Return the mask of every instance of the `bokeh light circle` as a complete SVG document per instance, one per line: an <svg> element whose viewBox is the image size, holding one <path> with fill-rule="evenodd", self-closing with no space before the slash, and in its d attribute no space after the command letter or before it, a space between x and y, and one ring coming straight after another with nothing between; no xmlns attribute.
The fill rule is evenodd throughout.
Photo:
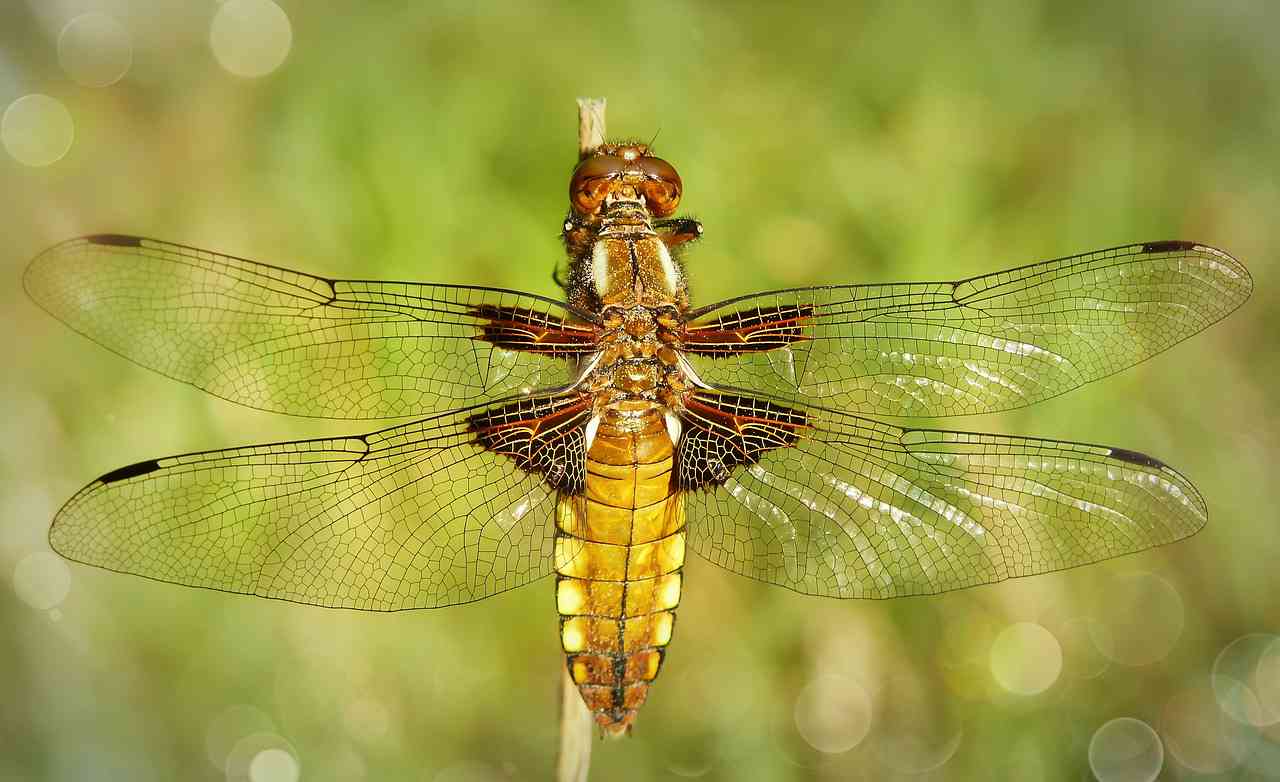
<svg viewBox="0 0 1280 782"><path fill-rule="evenodd" d="M1258 663L1255 667L1255 685L1259 699L1263 707L1272 713L1280 714L1280 637L1275 637L1259 657Z"/></svg>
<svg viewBox="0 0 1280 782"><path fill-rule="evenodd" d="M822 675L814 679L802 690L795 703L794 718L797 730L809 745L820 752L831 754L847 752L861 743L871 728L872 706L866 691L855 681L846 677L833 675Z"/></svg>
<svg viewBox="0 0 1280 782"><path fill-rule="evenodd" d="M1090 767L1099 782L1153 782L1158 776L1163 766L1164 751L1160 739L1152 728L1143 721L1133 718L1124 717L1113 719L1101 726L1094 734L1089 744L1088 755Z"/></svg>
<svg viewBox="0 0 1280 782"><path fill-rule="evenodd" d="M272 733L255 733L242 738L233 746L226 759L225 770L227 782L296 782L299 774L299 765L294 750L284 738Z"/></svg>
<svg viewBox="0 0 1280 782"><path fill-rule="evenodd" d="M250 782L297 782L300 770L297 761L291 753L281 748L271 747L259 751L250 761L248 772Z"/></svg>
<svg viewBox="0 0 1280 782"><path fill-rule="evenodd" d="M71 573L65 562L57 555L47 552L36 552L21 559L15 569L13 579L15 591L20 599L31 607L42 611L52 609L61 604L69 593L71 582Z"/></svg>
<svg viewBox="0 0 1280 782"><path fill-rule="evenodd" d="M1100 591L1090 632L1099 651L1110 660L1128 666L1142 666L1158 662L1169 655L1182 632L1185 621L1183 601L1175 588L1164 579L1152 573L1134 572L1113 578L1106 588Z"/></svg>
<svg viewBox="0 0 1280 782"><path fill-rule="evenodd" d="M887 679L873 700L875 719L868 742L873 745L880 764L894 771L906 774L922 774L942 767L956 754L963 740L963 731L957 719L948 710L947 698L915 677L900 675Z"/></svg>
<svg viewBox="0 0 1280 782"><path fill-rule="evenodd" d="M1063 675L1079 679L1092 679L1102 675L1112 663L1100 649L1112 649L1109 631L1089 617L1074 617L1065 621L1058 627L1055 636L1059 641L1063 651Z"/></svg>
<svg viewBox="0 0 1280 782"><path fill-rule="evenodd" d="M104 87L119 81L127 73L133 62L132 40L128 32L115 18L103 13L91 12L78 15L64 26L58 38L58 55L61 66L71 79L86 87Z"/></svg>
<svg viewBox="0 0 1280 782"><path fill-rule="evenodd" d="M1280 780L1280 723L1261 728L1241 725L1224 717L1225 722L1236 729L1242 756L1241 768L1257 773L1251 774L1240 774L1244 779L1271 779Z"/></svg>
<svg viewBox="0 0 1280 782"><path fill-rule="evenodd" d="M1062 670L1063 664L1062 648L1056 637L1044 627L1035 623L1024 622L1013 624L1003 630L992 643L989 655L989 663L992 674L1001 687L1010 692L1020 695L1034 695L1044 692L1056 682Z"/></svg>
<svg viewBox="0 0 1280 782"><path fill-rule="evenodd" d="M663 761L667 771L678 778L697 779L711 773L721 762L721 756L729 748L721 738L725 735L740 735L743 730L742 722L757 713L753 707L764 694L751 688L757 681L751 661L745 651L750 648L748 641L734 630L726 628L726 637L738 642L726 641L723 653L735 659L720 661L722 674L715 677L699 676L692 665L686 668L676 667L662 672L663 682L685 695L684 699L670 700L658 699L645 705L645 719L669 723L685 719L687 703L699 703L705 724L715 727L684 731L679 739L663 746ZM797 737L796 744L804 741Z"/></svg>
<svg viewBox="0 0 1280 782"><path fill-rule="evenodd" d="M711 772L715 764L711 757L691 758L688 753L684 753L677 757L667 762L666 770L675 776L684 779L695 779L703 777Z"/></svg>
<svg viewBox="0 0 1280 782"><path fill-rule="evenodd" d="M1198 773L1220 774L1237 766L1245 751L1238 728L1224 723L1225 718L1218 708L1214 695L1205 682L1178 692L1165 705L1161 713L1159 732L1165 747L1171 757L1184 767Z"/></svg>
<svg viewBox="0 0 1280 782"><path fill-rule="evenodd" d="M216 12L210 28L210 44L214 55L220 65L234 75L249 78L265 76L276 70L287 59L292 43L292 28L287 14L271 0L228 0Z"/></svg>
<svg viewBox="0 0 1280 782"><path fill-rule="evenodd" d="M74 124L69 112L62 102L48 95L33 93L18 98L7 107L0 121L0 140L9 154L21 164L33 167L47 166L63 158L71 148L75 133Z"/></svg>
<svg viewBox="0 0 1280 782"><path fill-rule="evenodd" d="M269 735L274 729L273 721L266 713L254 706L247 704L237 704L228 707L210 721L205 734L206 753L211 764L216 768L223 771L227 770L228 758L238 742L244 737L250 735Z"/></svg>
<svg viewBox="0 0 1280 782"><path fill-rule="evenodd" d="M1211 669L1211 684L1218 706L1233 720L1246 725L1262 727L1280 723L1280 639L1273 635L1254 633L1235 639L1218 654Z"/></svg>

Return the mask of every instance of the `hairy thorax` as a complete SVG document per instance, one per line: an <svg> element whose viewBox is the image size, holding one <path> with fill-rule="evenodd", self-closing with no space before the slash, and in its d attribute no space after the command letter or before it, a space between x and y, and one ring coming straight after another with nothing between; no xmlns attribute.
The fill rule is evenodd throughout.
<svg viewBox="0 0 1280 782"><path fill-rule="evenodd" d="M588 389L595 396L598 412L638 413L657 408L671 409L678 406L678 399L689 386L677 350L682 319L674 306L653 307L637 304L626 308L619 306L609 307L603 314L602 348L587 382Z"/></svg>
<svg viewBox="0 0 1280 782"><path fill-rule="evenodd" d="M642 419L655 412L678 408L681 396L689 387L679 354L688 299L683 273L667 244L672 240L655 229L653 210L638 188L616 180L593 213L572 213L566 222L565 241L571 260L568 294L571 302L582 309L598 313L598 352L583 379L583 390L592 395L596 415L625 427L630 419L636 428L644 425Z"/></svg>

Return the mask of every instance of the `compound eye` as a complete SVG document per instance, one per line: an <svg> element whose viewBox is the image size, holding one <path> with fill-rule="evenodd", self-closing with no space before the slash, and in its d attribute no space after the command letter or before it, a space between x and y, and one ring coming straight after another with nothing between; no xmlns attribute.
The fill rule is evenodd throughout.
<svg viewBox="0 0 1280 782"><path fill-rule="evenodd" d="M641 190L651 212L656 217L662 218L671 215L676 209L682 194L682 181L672 165L663 159L654 157L643 157L637 161L646 178Z"/></svg>
<svg viewBox="0 0 1280 782"><path fill-rule="evenodd" d="M575 169L571 179L569 193L572 208L581 215L588 215L596 213L610 190L613 181L620 176L627 163L621 158L613 155L597 155L581 161Z"/></svg>

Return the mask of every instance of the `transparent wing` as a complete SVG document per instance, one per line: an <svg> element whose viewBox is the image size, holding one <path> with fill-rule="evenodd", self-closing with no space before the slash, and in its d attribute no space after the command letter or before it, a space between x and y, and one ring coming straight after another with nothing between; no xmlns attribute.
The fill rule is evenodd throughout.
<svg viewBox="0 0 1280 782"><path fill-rule="evenodd" d="M743 440L719 449L720 435L686 436L680 456L687 461L703 460L702 471L720 479L687 493L689 546L709 560L736 573L810 594L844 598L883 598L931 594L1078 566L1172 542L1194 534L1207 522L1207 508L1193 485L1175 471L1152 457L1121 449L1059 441L938 430L906 429L828 410L778 412L778 405L748 400L757 422L774 419ZM708 457L731 466L705 468ZM741 414L743 399L733 399L733 414Z"/></svg>
<svg viewBox="0 0 1280 782"><path fill-rule="evenodd" d="M75 239L52 247L33 260L25 275L26 289L36 302L77 331L145 367L247 406L298 415L364 419L417 415L436 409L499 399L533 389L560 387L574 379L574 360L591 352L592 330L584 318L554 300L498 289L396 282L330 280L204 250L139 237L104 235Z"/></svg>
<svg viewBox="0 0 1280 782"><path fill-rule="evenodd" d="M1168 241L1131 245L1057 259L961 281L807 288L755 294L696 310L685 341L686 355L701 378L713 386L759 392L797 401L819 401L826 406L847 406L870 415L943 416L992 412L1020 407L1054 396L1143 361L1225 317L1248 298L1253 282L1244 266L1220 250L1189 242Z"/></svg>
<svg viewBox="0 0 1280 782"><path fill-rule="evenodd" d="M582 424L589 408L571 399L546 398L446 414L356 437L296 441L189 454L139 463L111 472L85 487L61 508L50 532L51 547L71 560L168 582L325 606L383 611L444 606L478 600L549 574L552 569L552 521L557 487L548 475L567 486L582 478L571 470L552 470L555 459L581 462ZM549 415L528 416L537 404Z"/></svg>

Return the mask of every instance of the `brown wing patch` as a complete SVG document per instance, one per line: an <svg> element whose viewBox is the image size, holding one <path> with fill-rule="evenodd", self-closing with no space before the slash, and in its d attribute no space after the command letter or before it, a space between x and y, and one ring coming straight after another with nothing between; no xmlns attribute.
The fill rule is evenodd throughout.
<svg viewBox="0 0 1280 782"><path fill-rule="evenodd" d="M683 337L684 351L695 354L711 356L770 350L808 339L805 333L806 322L813 314L813 306L794 304L771 307L757 307L724 314L709 322L688 326Z"/></svg>
<svg viewBox="0 0 1280 782"><path fill-rule="evenodd" d="M481 325L481 335L477 338L505 349L559 356L588 354L595 351L596 335L590 325L571 323L566 319L535 308L492 305L482 305L472 309L472 314L487 321Z"/></svg>
<svg viewBox="0 0 1280 782"><path fill-rule="evenodd" d="M567 396L520 399L508 404L488 408L468 418L468 424L480 444L489 451L509 457L524 471L543 475L554 488L570 494L581 494L585 480L585 426L591 415L591 402L589 397L574 395Z"/></svg>
<svg viewBox="0 0 1280 782"><path fill-rule="evenodd" d="M677 457L677 479L680 489L688 490L718 486L726 481L736 466L755 464L766 451L790 446L797 442L800 430L807 427L805 412L775 403L746 396L706 391L697 391L686 396L683 421L687 428L681 440Z"/></svg>

